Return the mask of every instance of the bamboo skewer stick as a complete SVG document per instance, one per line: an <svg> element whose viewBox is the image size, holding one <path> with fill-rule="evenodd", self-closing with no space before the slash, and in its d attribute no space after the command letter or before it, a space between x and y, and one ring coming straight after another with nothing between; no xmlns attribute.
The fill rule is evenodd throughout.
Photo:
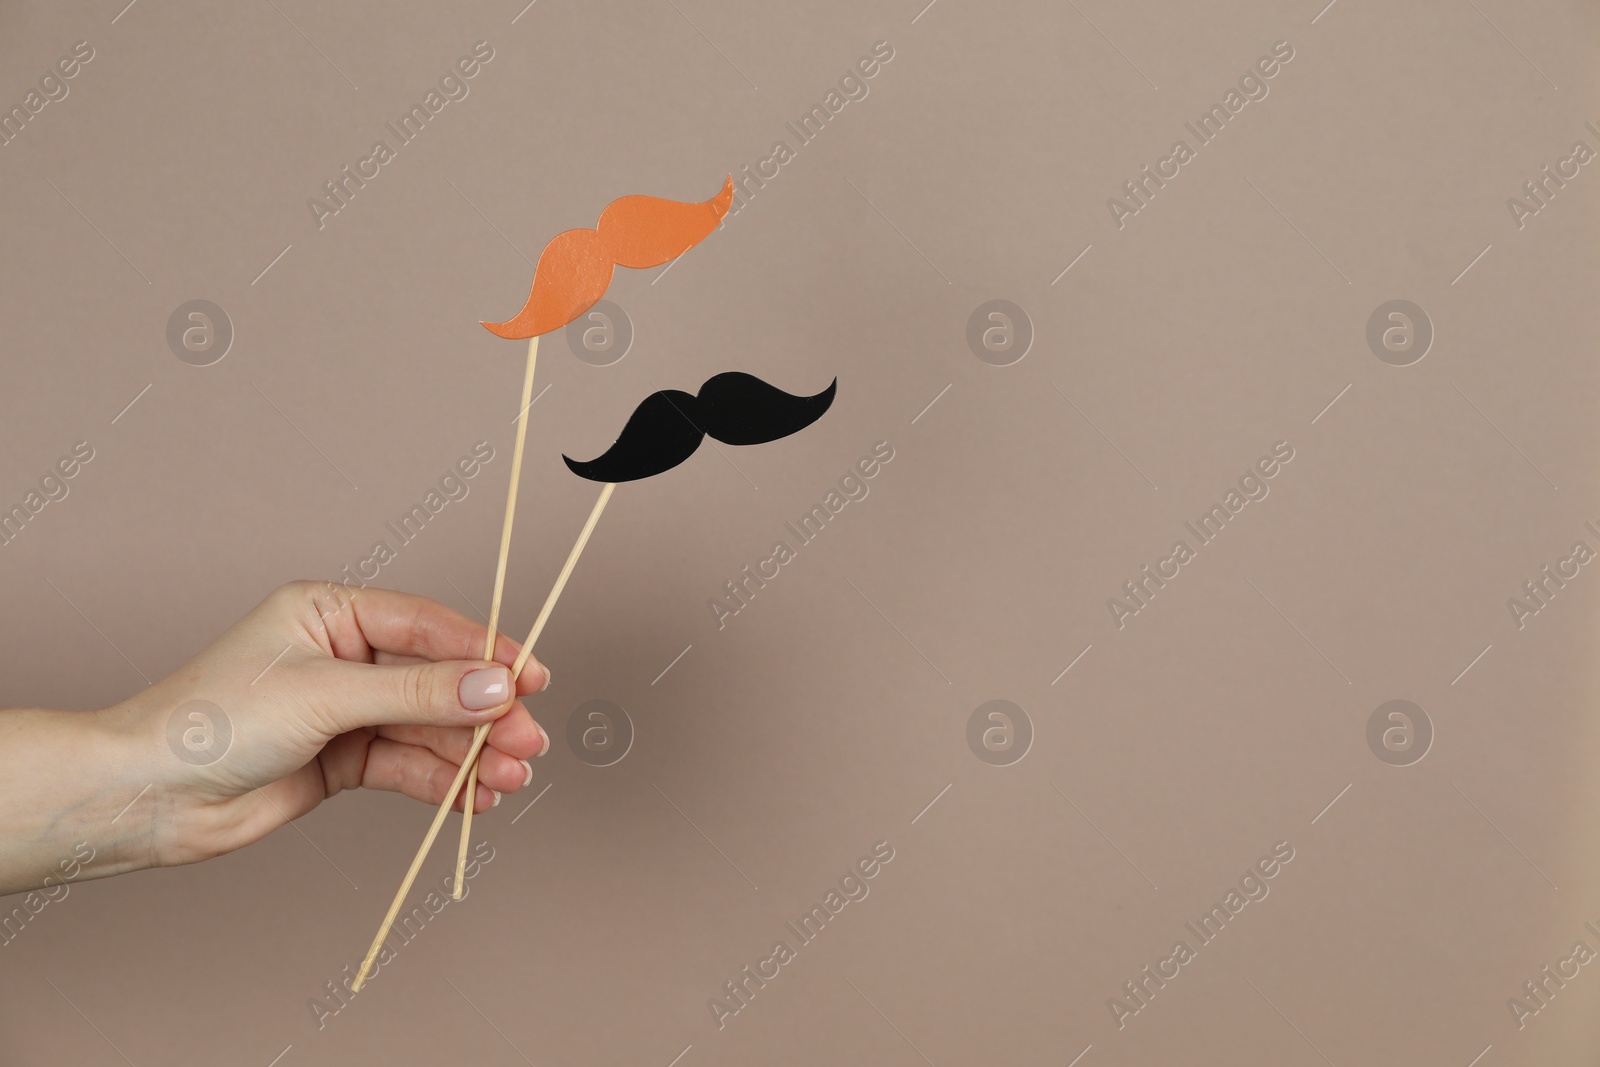
<svg viewBox="0 0 1600 1067"><path fill-rule="evenodd" d="M494 652L521 473L538 348L539 335L530 338L525 378L522 391L508 493L483 659L494 663ZM474 756L471 761L463 803L463 821L461 833L457 880L452 889L453 899L460 900L464 892L459 877L464 868L475 802L477 779L477 760ZM516 676L513 672L513 690Z"/></svg>
<svg viewBox="0 0 1600 1067"><path fill-rule="evenodd" d="M363 986L405 899L452 806L453 799L463 784L487 737L489 728L485 725L476 729L472 745L402 883L400 889L390 907L351 987L352 992L358 992ZM531 655L533 648L615 488L615 483L606 483L537 618L512 668L512 678L517 677ZM462 874L458 871L456 884L460 884Z"/></svg>
<svg viewBox="0 0 1600 1067"><path fill-rule="evenodd" d="M519 656L517 669L513 671L513 680L519 675L521 667L549 618L555 604L614 489L614 483L607 483L599 497L534 624ZM459 845L454 886L455 893L460 893L464 876L470 826L470 816L463 821L461 841ZM478 733L486 736L491 724L478 726ZM475 736L473 750L481 753L479 738ZM471 759L475 770L477 757L472 755ZM469 775L469 784L475 776Z"/></svg>

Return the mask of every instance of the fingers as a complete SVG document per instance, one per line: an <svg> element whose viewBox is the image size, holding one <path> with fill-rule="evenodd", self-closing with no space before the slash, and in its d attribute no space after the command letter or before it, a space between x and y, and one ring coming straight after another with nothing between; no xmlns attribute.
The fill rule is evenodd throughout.
<svg viewBox="0 0 1600 1067"><path fill-rule="evenodd" d="M511 710L492 725L484 751L497 750L516 760L532 759L544 755L548 750L550 741L519 701ZM379 726L378 735L394 740L427 748L443 758L459 763L464 759L471 745L473 731L467 727L444 728L403 725Z"/></svg>
<svg viewBox="0 0 1600 1067"><path fill-rule="evenodd" d="M542 735L534 728L535 745L516 744L510 751L503 745L495 746L493 730L488 743L481 748L479 756L479 781L505 793L520 788L532 780L532 760L548 751ZM380 737L423 748L458 766L466 757L471 747L473 732L464 728L438 729L419 727L389 727L378 730Z"/></svg>
<svg viewBox="0 0 1600 1067"><path fill-rule="evenodd" d="M482 658L488 628L431 599L390 590L367 587L350 598L351 615L372 652L419 657L432 661L476 659ZM519 680L518 692L536 692L544 685L549 673L531 656ZM510 666L520 651L520 645L502 634L497 637L493 661Z"/></svg>
<svg viewBox="0 0 1600 1067"><path fill-rule="evenodd" d="M409 656L379 651L374 653L371 662L381 665L404 665L431 662L423 657L417 656Z"/></svg>
<svg viewBox="0 0 1600 1067"><path fill-rule="evenodd" d="M398 792L435 806L441 803L459 771L459 765L444 759L425 749L381 738L370 742L362 787ZM513 783L504 776L505 767L497 767L496 775L505 788L486 783L487 776L481 769L474 807L474 813L486 811L500 802L495 790L502 793L521 788L524 780L523 764L498 753L501 758L516 766ZM462 811L462 796L456 796L453 810Z"/></svg>
<svg viewBox="0 0 1600 1067"><path fill-rule="evenodd" d="M452 661L403 665L373 665L321 659L304 665L306 683L302 688L305 704L316 718L316 723L331 736L362 727L396 724L447 727L485 725L507 713L514 699L509 669L502 665L486 666L480 661Z"/></svg>
<svg viewBox="0 0 1600 1067"><path fill-rule="evenodd" d="M515 758L497 749L485 747L480 754L478 782L502 793L509 793L521 789L532 781L532 768L530 764Z"/></svg>
<svg viewBox="0 0 1600 1067"><path fill-rule="evenodd" d="M517 690L520 695L529 695L536 692L541 692L548 684L549 668L542 665L537 668L530 663L519 676ZM378 651L373 654L371 662L381 665L406 665L433 662L425 657L404 655L388 652ZM512 654L503 658L508 666L516 657ZM542 677L539 672L540 667L544 672Z"/></svg>
<svg viewBox="0 0 1600 1067"><path fill-rule="evenodd" d="M517 759L527 759L546 755L550 746L550 739L545 730L536 722L519 701L509 713L494 722L487 739L487 744Z"/></svg>
<svg viewBox="0 0 1600 1067"><path fill-rule="evenodd" d="M354 731L334 739L323 751L314 795L296 801L280 800L280 804L294 809L288 817L295 818L324 798L349 789L364 787L399 791L437 806L453 782L470 745L471 731L464 728L450 731L415 727L395 727L381 729L376 738L366 731ZM494 792L511 793L532 782L531 764L497 749L485 747L480 754L479 801L475 811L492 806ZM459 795L453 807L461 811Z"/></svg>

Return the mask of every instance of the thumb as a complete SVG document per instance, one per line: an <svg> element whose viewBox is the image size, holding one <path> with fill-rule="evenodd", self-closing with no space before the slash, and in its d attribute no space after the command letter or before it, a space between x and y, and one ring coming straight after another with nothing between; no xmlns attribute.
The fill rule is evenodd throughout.
<svg viewBox="0 0 1600 1067"><path fill-rule="evenodd" d="M322 710L335 734L362 727L395 724L447 727L479 725L493 721L508 710L516 694L508 667L476 661L446 661L405 665L375 665L338 662L340 684L324 688L329 702Z"/></svg>

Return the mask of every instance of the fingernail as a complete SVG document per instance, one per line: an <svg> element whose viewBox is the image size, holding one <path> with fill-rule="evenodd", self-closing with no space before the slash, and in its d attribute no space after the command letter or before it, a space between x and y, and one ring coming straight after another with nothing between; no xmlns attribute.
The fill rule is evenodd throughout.
<svg viewBox="0 0 1600 1067"><path fill-rule="evenodd" d="M551 673L549 667L543 667L545 675L545 679L539 690L541 692L545 690L549 687L551 679Z"/></svg>
<svg viewBox="0 0 1600 1067"><path fill-rule="evenodd" d="M506 702L510 698L511 680L509 670L502 665L475 670L463 676L458 687L458 696L462 706L468 710L479 711L495 707Z"/></svg>
<svg viewBox="0 0 1600 1067"><path fill-rule="evenodd" d="M528 786L531 782L533 777L533 769L529 760L522 760L525 770L524 787Z"/></svg>
<svg viewBox="0 0 1600 1067"><path fill-rule="evenodd" d="M501 803L502 795L500 791L490 789L493 797L491 807L497 806Z"/></svg>
<svg viewBox="0 0 1600 1067"><path fill-rule="evenodd" d="M539 752L535 758L543 757L549 752L551 745L550 738L542 726L536 720L535 725L538 729L543 739L543 744ZM529 776L531 782L531 769L530 767Z"/></svg>

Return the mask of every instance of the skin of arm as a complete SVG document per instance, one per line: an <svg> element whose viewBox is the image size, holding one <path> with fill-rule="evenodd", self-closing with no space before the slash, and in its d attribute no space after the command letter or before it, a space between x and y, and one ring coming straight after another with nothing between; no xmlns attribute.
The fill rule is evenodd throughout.
<svg viewBox="0 0 1600 1067"><path fill-rule="evenodd" d="M482 812L532 780L531 758L548 751L549 741L520 698L544 689L550 672L532 657L512 685L509 669L520 646L499 636L492 665L481 660L487 628L429 599L386 590L297 581L279 588L179 670L114 706L92 711L0 710L0 894L50 889L61 882L112 876L146 868L197 862L251 844L344 789L362 787L398 791L435 806L442 801L480 723L494 723L482 755L474 812Z"/></svg>

